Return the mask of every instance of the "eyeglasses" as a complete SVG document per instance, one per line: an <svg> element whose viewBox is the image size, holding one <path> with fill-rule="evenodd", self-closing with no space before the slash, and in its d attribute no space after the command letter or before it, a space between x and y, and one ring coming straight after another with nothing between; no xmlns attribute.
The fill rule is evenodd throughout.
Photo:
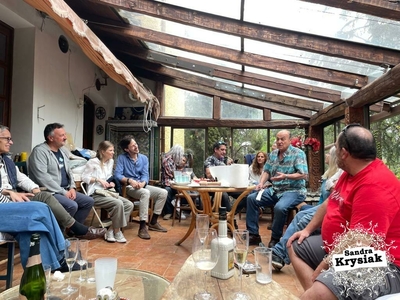
<svg viewBox="0 0 400 300"><path fill-rule="evenodd" d="M346 133L349 128L352 127L361 127L361 124L357 123L351 123L353 124L349 124L343 128L342 132L344 137L345 142L347 146L347 150L351 155L351 150L350 145L348 141Z"/></svg>
<svg viewBox="0 0 400 300"><path fill-rule="evenodd" d="M4 139L7 140L8 143L13 141L11 137L0 137L0 139Z"/></svg>
<svg viewBox="0 0 400 300"><path fill-rule="evenodd" d="M225 145L225 146L228 144L224 143L226 142L220 141L219 140L218 145Z"/></svg>

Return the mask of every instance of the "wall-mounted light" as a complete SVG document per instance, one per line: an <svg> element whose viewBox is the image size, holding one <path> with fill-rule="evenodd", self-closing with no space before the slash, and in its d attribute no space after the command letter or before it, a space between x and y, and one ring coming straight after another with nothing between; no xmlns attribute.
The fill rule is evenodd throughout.
<svg viewBox="0 0 400 300"><path fill-rule="evenodd" d="M102 86L107 86L107 80L109 77L104 71L100 69L100 74L103 79L104 79L104 83L101 83L99 78L97 78L95 82L95 86L98 91L100 91Z"/></svg>

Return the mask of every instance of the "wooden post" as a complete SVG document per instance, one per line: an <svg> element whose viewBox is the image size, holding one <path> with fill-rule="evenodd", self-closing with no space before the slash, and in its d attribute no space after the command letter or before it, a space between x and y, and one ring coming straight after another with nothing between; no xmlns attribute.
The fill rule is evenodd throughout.
<svg viewBox="0 0 400 300"><path fill-rule="evenodd" d="M317 139L321 142L321 146L319 151L315 153L310 149L307 154L308 158L309 183L309 188L313 191L318 190L320 184L319 183L323 171L324 157L324 152L322 143L323 141L323 126L313 126L309 128L309 132L308 137Z"/></svg>

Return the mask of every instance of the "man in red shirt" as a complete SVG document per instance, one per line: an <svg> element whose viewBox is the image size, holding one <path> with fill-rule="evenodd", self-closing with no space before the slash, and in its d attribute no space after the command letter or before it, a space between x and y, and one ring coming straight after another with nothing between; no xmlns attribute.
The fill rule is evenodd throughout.
<svg viewBox="0 0 400 300"><path fill-rule="evenodd" d="M344 170L328 200L323 203L307 227L303 230L294 234L287 243L289 255L300 282L305 290L301 298L309 300L316 299L375 299L376 297L400 292L400 182L381 160L376 158L376 147L374 138L370 131L357 124L350 124L343 129L336 142L336 151L338 167ZM367 288L372 289L361 294L348 286L339 285L335 279L337 275L332 267L326 272L320 273L329 267L324 258L332 249L326 245L332 245L336 234L343 234L345 225L351 230L361 225L366 231L375 225L371 232L384 235L385 244L393 243L389 250L394 259L390 266L395 272L386 273L385 284L381 285L370 284ZM317 228L322 225L321 235L309 235ZM337 245L335 249L335 253L345 250L347 246Z"/></svg>

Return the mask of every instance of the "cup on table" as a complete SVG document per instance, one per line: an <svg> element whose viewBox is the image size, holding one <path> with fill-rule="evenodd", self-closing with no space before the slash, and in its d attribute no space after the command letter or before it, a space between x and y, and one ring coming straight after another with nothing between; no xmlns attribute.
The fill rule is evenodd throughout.
<svg viewBox="0 0 400 300"><path fill-rule="evenodd" d="M181 171L174 171L174 179L176 183L181 183L185 182L183 180L183 175Z"/></svg>
<svg viewBox="0 0 400 300"><path fill-rule="evenodd" d="M86 279L88 283L95 283L94 260L95 259L89 258L87 259L86 270Z"/></svg>
<svg viewBox="0 0 400 300"><path fill-rule="evenodd" d="M112 288L114 288L114 284L116 275L117 267L117 258L107 257L103 258L99 258L95 260L95 273L96 289L96 293L98 293L101 289L106 287L108 286Z"/></svg>
<svg viewBox="0 0 400 300"><path fill-rule="evenodd" d="M272 280L272 250L271 248L261 247L256 247L254 250L255 259L256 271L256 280L258 283L265 284L270 283Z"/></svg>

